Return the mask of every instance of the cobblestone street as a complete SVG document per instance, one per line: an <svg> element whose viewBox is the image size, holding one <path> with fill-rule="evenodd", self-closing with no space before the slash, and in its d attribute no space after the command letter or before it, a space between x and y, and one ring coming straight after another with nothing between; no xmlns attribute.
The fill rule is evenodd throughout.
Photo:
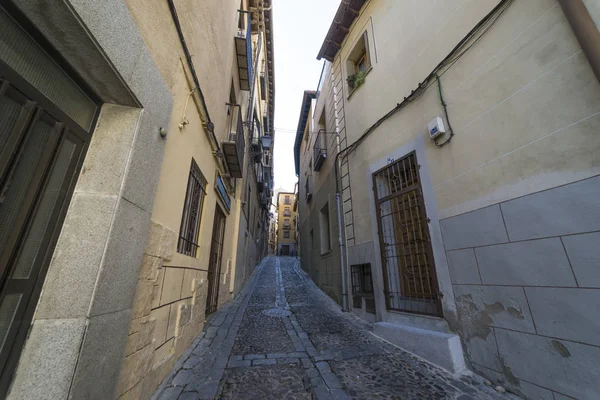
<svg viewBox="0 0 600 400"><path fill-rule="evenodd" d="M236 301L226 305L209 319L204 330L178 362L170 376L152 398L161 400L192 399L454 399L462 400L479 399L516 399L511 395L498 393L483 384L481 378L466 376L455 378L448 373L372 335L368 324L350 314L341 312L340 307L319 290L300 268L296 258L268 257L260 265Z"/></svg>

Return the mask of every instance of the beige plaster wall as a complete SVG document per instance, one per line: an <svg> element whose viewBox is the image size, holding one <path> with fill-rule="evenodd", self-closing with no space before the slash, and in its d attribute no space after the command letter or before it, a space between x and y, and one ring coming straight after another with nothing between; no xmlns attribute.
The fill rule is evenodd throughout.
<svg viewBox="0 0 600 400"><path fill-rule="evenodd" d="M450 145L440 149L427 140L426 152L440 218L445 218L530 193L600 174L600 139L594 133L600 118L600 88L556 0L516 0L487 34L441 78L445 99L456 136ZM471 28L499 2L494 0L428 1L406 3L372 0L362 11L337 57L344 61L356 39L365 29L370 32L373 67L362 86L344 103L349 144L412 90ZM391 150L421 135L426 135L427 122L443 114L436 88L432 87L424 95L379 127L369 140L365 141L351 157L351 172L355 230L358 243L373 240L368 198L371 192L365 172L367 163L384 158Z"/></svg>
<svg viewBox="0 0 600 400"><path fill-rule="evenodd" d="M250 273L237 274L235 270L237 255L245 259L247 249L242 242L242 254L237 251L241 216L241 201L248 180L255 180L254 175L245 168L243 181L237 178L235 194L231 193L231 210L228 214L215 190L215 183L218 164L213 154L209 138L202 124L202 110L190 94L193 88L181 45L166 2L150 2L130 0L127 5L173 96L173 109L157 191L152 212L152 225L138 283L125 359L122 367L118 395L124 399L147 399L168 374L175 362L201 330L204 323L208 284L207 275L215 209L219 205L226 215L226 227L220 278L218 306L230 300L235 289L239 288ZM239 104L247 103L249 92L240 92L233 38L237 31L237 24L239 1L229 0L210 5L197 1L190 2L176 1L177 10L199 79L218 141L222 141L227 133L227 106L232 80ZM198 165L208 183L201 218L198 256L194 257L178 254L176 250L190 166L192 157ZM181 130L178 126L184 119L188 122Z"/></svg>

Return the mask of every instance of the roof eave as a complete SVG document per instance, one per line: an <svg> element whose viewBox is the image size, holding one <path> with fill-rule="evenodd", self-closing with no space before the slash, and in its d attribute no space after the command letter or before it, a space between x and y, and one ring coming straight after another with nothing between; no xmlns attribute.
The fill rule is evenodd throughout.
<svg viewBox="0 0 600 400"><path fill-rule="evenodd" d="M327 34L317 56L318 61L324 58L332 63L335 56L339 50L345 38L349 31L350 27L359 14L360 10L367 0L342 0Z"/></svg>

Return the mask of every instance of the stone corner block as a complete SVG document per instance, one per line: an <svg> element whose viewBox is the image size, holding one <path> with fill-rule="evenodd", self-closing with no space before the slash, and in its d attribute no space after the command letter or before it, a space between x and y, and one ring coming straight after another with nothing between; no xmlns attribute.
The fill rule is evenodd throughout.
<svg viewBox="0 0 600 400"><path fill-rule="evenodd" d="M79 352L85 329L85 318L57 320L36 320L33 324L27 341L24 347L8 399L41 399L46 398L67 399L72 378L77 362Z"/></svg>
<svg viewBox="0 0 600 400"><path fill-rule="evenodd" d="M462 347L460 339L457 335L427 330L383 322L373 324L373 333L378 336L431 362L453 373L462 373L466 368Z"/></svg>

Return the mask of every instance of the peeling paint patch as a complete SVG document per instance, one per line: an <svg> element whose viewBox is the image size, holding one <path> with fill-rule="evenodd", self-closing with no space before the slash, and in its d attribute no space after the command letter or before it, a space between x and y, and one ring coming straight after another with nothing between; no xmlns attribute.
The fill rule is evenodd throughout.
<svg viewBox="0 0 600 400"><path fill-rule="evenodd" d="M508 307L506 310L510 315L521 320L525 320L525 317L522 311L523 310L519 310L514 307Z"/></svg>
<svg viewBox="0 0 600 400"><path fill-rule="evenodd" d="M501 356L498 357L502 365L502 371L504 375L509 383L515 386L520 386L520 382L518 378L513 374L511 368L507 366L503 357Z"/></svg>
<svg viewBox="0 0 600 400"><path fill-rule="evenodd" d="M557 340L552 340L551 343L552 347L562 356L566 358L570 358L571 354L567 347L561 342Z"/></svg>
<svg viewBox="0 0 600 400"><path fill-rule="evenodd" d="M502 313L506 312L513 317L522 320L526 320L523 311L513 306L506 306L500 302L496 302L492 304L483 304L484 309L481 309L470 294L461 295L456 298L457 308L461 319L477 326L463 327L461 330L467 340L472 337L480 337L485 339L491 330L486 326L494 326L493 316ZM508 299L511 303L515 303L513 299Z"/></svg>

